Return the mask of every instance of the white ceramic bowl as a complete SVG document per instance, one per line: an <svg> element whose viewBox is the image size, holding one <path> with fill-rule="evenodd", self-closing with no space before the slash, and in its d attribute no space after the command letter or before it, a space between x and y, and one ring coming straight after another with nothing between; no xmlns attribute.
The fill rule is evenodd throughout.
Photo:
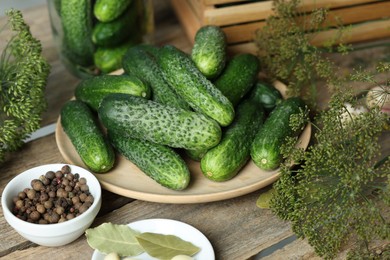
<svg viewBox="0 0 390 260"><path fill-rule="evenodd" d="M75 240L82 235L87 228L92 224L101 207L101 187L96 177L91 173L85 169L77 166L66 164L49 164L36 167L23 172L19 174L8 183L3 191L1 201L4 216L7 222L23 237L39 245L52 247L65 245ZM82 214L70 220L61 223L51 224L34 224L20 219L13 215L11 209L13 205L13 197L17 196L18 192L23 191L23 189L30 187L31 180L35 179L49 171L56 171L61 169L65 165L70 165L72 173L79 173L80 177L85 177L91 193L94 197L94 201L90 208Z"/></svg>

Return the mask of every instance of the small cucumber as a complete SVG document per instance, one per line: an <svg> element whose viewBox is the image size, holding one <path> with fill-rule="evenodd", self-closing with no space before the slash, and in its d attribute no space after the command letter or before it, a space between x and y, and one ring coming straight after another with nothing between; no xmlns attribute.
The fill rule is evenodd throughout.
<svg viewBox="0 0 390 260"><path fill-rule="evenodd" d="M145 140L127 137L124 138L123 135L112 132L109 132L108 135L111 142L117 151L134 164L148 176L161 185L173 190L182 190L186 188L190 181L190 172L185 162L172 148L162 145L150 142Z"/></svg>
<svg viewBox="0 0 390 260"><path fill-rule="evenodd" d="M253 139L258 130L262 126L265 116L264 110L261 105L255 101L250 99L244 99L237 107L235 121L225 129L220 143L216 146L207 151L201 160L201 169L204 176L211 180L220 182L229 180L236 176L240 170L250 159L250 150Z"/></svg>
<svg viewBox="0 0 390 260"><path fill-rule="evenodd" d="M288 136L292 136L296 134L290 127L290 119L291 115L298 114L305 108L304 102L298 96L284 100L279 104L278 104L270 114L264 123L263 127L259 130L254 139L251 148L251 157L254 163L260 168L264 170L273 170L280 166L282 161L281 146Z"/></svg>
<svg viewBox="0 0 390 260"><path fill-rule="evenodd" d="M259 59L254 55L247 53L235 55L228 63L226 67L220 76L214 81L214 85L231 101L235 107L240 101L249 91L255 83L260 69Z"/></svg>
<svg viewBox="0 0 390 260"><path fill-rule="evenodd" d="M208 150L209 149L202 149L200 150L185 150L185 154L191 159L195 161L201 161L201 160Z"/></svg>
<svg viewBox="0 0 390 260"><path fill-rule="evenodd" d="M93 59L94 46L91 39L92 27L91 0L67 0L65 1L61 1L61 18L64 36L64 47L66 50L64 53L68 54L68 58L75 63L84 66L92 65Z"/></svg>
<svg viewBox="0 0 390 260"><path fill-rule="evenodd" d="M99 105L104 97L112 93L122 93L142 97L146 99L150 98L151 92L149 86L137 77L130 75L102 75L85 79L80 82L76 87L75 91L75 95L76 99L81 101L89 105L93 110L97 111Z"/></svg>
<svg viewBox="0 0 390 260"><path fill-rule="evenodd" d="M109 47L117 46L122 43L126 41L129 37L133 38L139 38L137 39L141 40L141 35L136 34L132 37L133 33L137 32L136 27L137 14L136 9L131 7L122 15L116 19L110 22L97 22L93 28L92 33L92 42L98 46Z"/></svg>
<svg viewBox="0 0 390 260"><path fill-rule="evenodd" d="M158 52L157 48L151 45L141 44L128 49L122 61L124 71L128 74L132 74L146 81L150 86L152 90L152 100L163 104L185 109L190 111L190 108L186 101L177 94L173 90L164 79L161 71L155 59L154 55Z"/></svg>
<svg viewBox="0 0 390 260"><path fill-rule="evenodd" d="M132 47L136 44L134 41L130 41L115 47L98 47L95 52L94 55L94 62L97 68L99 68L102 73L106 74L119 69L122 68L122 61L123 57L128 49Z"/></svg>
<svg viewBox="0 0 390 260"><path fill-rule="evenodd" d="M256 80L259 69L259 63L258 59L254 55L248 54L240 54L235 56L230 60L220 76L214 81L214 85L229 99L234 106L236 106L246 94L250 91ZM186 155L193 159L199 162L207 151L204 150L198 151L191 150L193 151L186 151Z"/></svg>
<svg viewBox="0 0 390 260"><path fill-rule="evenodd" d="M92 112L88 106L82 102L77 100L70 100L61 108L61 124L64 131L70 139L81 159L90 170L97 173L103 173L108 171L113 167L115 160L115 154L113 149L105 137L96 120Z"/></svg>
<svg viewBox="0 0 390 260"><path fill-rule="evenodd" d="M114 0L116 1L110 0L96 0L96 1L93 7L93 12L95 16L99 21L104 22L109 22L114 20L123 14L133 1L134 0Z"/></svg>
<svg viewBox="0 0 390 260"><path fill-rule="evenodd" d="M194 63L188 55L170 44L165 46L160 48L157 59L164 77L170 86L196 111L204 114L217 121L222 126L227 126L234 120L234 108L231 102L198 70Z"/></svg>
<svg viewBox="0 0 390 260"><path fill-rule="evenodd" d="M215 121L201 114L194 112L165 105L138 97L125 94L110 94L104 98L99 107L98 112L101 121L106 128L111 131L135 138L143 139L175 148L194 149L208 149L219 143L221 136L221 128Z"/></svg>
<svg viewBox="0 0 390 260"><path fill-rule="evenodd" d="M208 79L212 79L216 77L220 74L224 67L226 62L226 37L224 33L220 27L212 25L207 25L200 28L196 33L194 40L194 44L191 53L191 58L195 63L197 67Z"/></svg>
<svg viewBox="0 0 390 260"><path fill-rule="evenodd" d="M268 83L264 82L258 81L255 85L251 94L256 96L257 100L263 105L264 109L268 112L272 111L280 102L282 102L283 98L281 94L275 87Z"/></svg>

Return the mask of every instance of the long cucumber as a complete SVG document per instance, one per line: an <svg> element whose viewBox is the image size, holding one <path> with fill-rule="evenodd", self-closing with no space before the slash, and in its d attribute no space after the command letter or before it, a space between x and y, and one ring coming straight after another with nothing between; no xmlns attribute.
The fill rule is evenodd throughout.
<svg viewBox="0 0 390 260"><path fill-rule="evenodd" d="M175 47L171 45L167 45L160 48L157 60L165 79L175 91L177 93L197 112L205 114L218 122L222 126L227 126L234 120L234 108L231 102L201 73L188 55Z"/></svg>
<svg viewBox="0 0 390 260"><path fill-rule="evenodd" d="M221 142L216 146L207 151L201 160L201 169L204 176L213 181L226 181L235 177L243 166L247 163L250 158L250 150L253 139L259 128L262 126L265 115L263 108L259 103L251 99L244 99L238 106L236 110L236 117L232 124L225 129Z"/></svg>
<svg viewBox="0 0 390 260"><path fill-rule="evenodd" d="M125 137L121 134L113 132L108 132L109 139L116 150L140 169L148 176L161 185L173 190L182 190L186 188L190 181L190 173L185 162L172 148L140 139Z"/></svg>
<svg viewBox="0 0 390 260"><path fill-rule="evenodd" d="M177 94L168 84L164 79L161 71L153 54L157 52L157 49L150 45L142 44L129 48L123 58L122 63L123 68L126 73L130 75L134 75L144 80L149 84L152 89L152 100L163 104L181 108L189 110L190 108L186 101Z"/></svg>
<svg viewBox="0 0 390 260"><path fill-rule="evenodd" d="M304 101L297 97L292 97L281 102L274 108L256 135L253 141L251 149L251 158L258 167L264 170L273 170L280 166L282 160L281 147L284 141L285 142L287 137L296 135L298 133L292 129L290 125L290 119L292 115L299 115L305 107Z"/></svg>
<svg viewBox="0 0 390 260"><path fill-rule="evenodd" d="M130 95L122 94L110 94L103 99L98 110L99 116L103 124L108 130L128 136L142 139L176 148L193 149L208 149L219 143L221 136L221 129L217 122L203 115L198 113L161 104L153 101Z"/></svg>
<svg viewBox="0 0 390 260"><path fill-rule="evenodd" d="M89 105L93 110L97 111L100 103L106 95L114 93L120 93L129 94L141 97L147 99L151 96L151 91L149 86L137 77L130 75L102 75L85 79L81 81L76 87L75 91L75 95L76 99L81 101Z"/></svg>
<svg viewBox="0 0 390 260"><path fill-rule="evenodd" d="M77 100L70 100L61 108L61 124L65 133L66 133L74 146L80 157L87 167L94 172L99 173L107 172L113 167L115 160L115 154L113 149L104 135L97 122L95 116L86 104Z"/></svg>

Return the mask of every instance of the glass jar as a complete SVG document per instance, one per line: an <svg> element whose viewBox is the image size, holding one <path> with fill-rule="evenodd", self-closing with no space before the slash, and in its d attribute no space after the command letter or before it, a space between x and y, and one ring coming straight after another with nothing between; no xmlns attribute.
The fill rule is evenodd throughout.
<svg viewBox="0 0 390 260"><path fill-rule="evenodd" d="M47 0L54 42L58 49L61 61L70 72L77 77L82 78L90 77L95 75L106 74L121 68L121 60L126 50L130 47L140 43L153 43L154 19L152 0L123 0L119 1L108 0ZM116 9L112 9L112 4L116 5ZM124 6L118 7L119 2Z"/></svg>

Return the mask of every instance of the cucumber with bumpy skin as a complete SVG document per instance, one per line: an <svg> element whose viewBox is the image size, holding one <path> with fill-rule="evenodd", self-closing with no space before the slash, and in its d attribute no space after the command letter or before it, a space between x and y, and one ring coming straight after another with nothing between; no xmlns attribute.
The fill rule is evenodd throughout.
<svg viewBox="0 0 390 260"><path fill-rule="evenodd" d="M256 80L260 65L257 57L251 54L238 54L230 60L220 76L214 81L214 85L222 92L222 94L228 98L235 107L249 91L250 91ZM192 160L200 161L207 151L203 150L192 150L190 151L186 151L186 153Z"/></svg>
<svg viewBox="0 0 390 260"><path fill-rule="evenodd" d="M242 53L234 56L227 64L221 75L214 81L214 85L231 101L234 106L236 106L244 96L248 93L255 83L260 69L260 65L259 61L257 57L251 54L247 53Z"/></svg>
<svg viewBox="0 0 390 260"><path fill-rule="evenodd" d="M68 58L73 62L80 65L87 66L92 64L94 48L91 38L92 28L92 23L91 0L63 0L61 3L61 18L64 35L64 48L67 48L62 53L66 53Z"/></svg>
<svg viewBox="0 0 390 260"><path fill-rule="evenodd" d="M104 22L108 22L112 21L122 15L134 0L96 0L96 1L93 8L93 12L95 16L99 21Z"/></svg>
<svg viewBox="0 0 390 260"><path fill-rule="evenodd" d="M212 25L207 25L200 28L196 33L192 50L191 55L192 60L194 61L197 67L208 79L212 79L216 77L220 74L224 67L226 62L226 37L224 33L220 27Z"/></svg>
<svg viewBox="0 0 390 260"><path fill-rule="evenodd" d="M201 114L194 112L165 105L138 97L124 94L110 94L104 98L99 107L98 114L103 124L108 130L128 136L142 139L176 148L193 149L208 149L219 143L221 136L221 128L215 121Z"/></svg>
<svg viewBox="0 0 390 260"><path fill-rule="evenodd" d="M227 126L234 120L234 108L231 102L198 70L194 63L188 55L175 47L170 45L165 46L160 48L158 55L158 63L165 79L174 90L196 111L204 114L217 121L222 126Z"/></svg>
<svg viewBox="0 0 390 260"><path fill-rule="evenodd" d="M227 127L224 132L220 143L216 146L207 151L201 160L201 169L204 176L211 180L220 182L229 180L236 176L242 167L247 163L250 158L250 150L253 139L259 128L262 126L265 115L263 108L259 103L251 99L245 99L237 106L235 119L232 124Z"/></svg>
<svg viewBox="0 0 390 260"><path fill-rule="evenodd" d="M190 111L190 108L186 101L176 94L172 88L168 84L164 79L161 71L153 55L153 54L157 53L158 49L150 45L142 44L129 48L123 58L122 63L123 68L126 73L130 75L134 75L146 81L150 86L152 90L152 100L157 102L175 107L182 108Z"/></svg>
<svg viewBox="0 0 390 260"><path fill-rule="evenodd" d="M292 136L298 134L290 127L290 118L292 115L301 113L305 107L304 102L298 96L281 101L270 114L254 138L251 148L251 157L254 163L260 168L264 170L273 170L280 166L282 161L281 146L288 136Z"/></svg>
<svg viewBox="0 0 390 260"><path fill-rule="evenodd" d="M263 105L264 109L268 112L272 111L276 106L278 103L282 102L283 98L281 94L275 87L270 84L266 82L264 82L258 81L255 85L251 94L252 95L256 95L259 102Z"/></svg>
<svg viewBox="0 0 390 260"><path fill-rule="evenodd" d="M186 188L190 181L190 173L185 162L172 148L162 145L150 142L145 140L127 137L123 137L123 135L112 132L109 132L108 135L111 142L117 151L134 164L148 176L161 185L173 190L182 190Z"/></svg>
<svg viewBox="0 0 390 260"><path fill-rule="evenodd" d="M127 50L136 44L133 40L128 41L130 42L126 42L118 46L114 47L98 47L95 52L93 57L94 61L95 64L98 69L100 69L103 74L106 74L119 69L122 67L122 60Z"/></svg>
<svg viewBox="0 0 390 260"><path fill-rule="evenodd" d="M109 94L115 93L119 93L128 94L141 97L147 99L150 97L151 93L150 87L140 79L132 75L103 75L89 78L82 80L76 87L75 91L75 95L76 99L81 101L89 105L93 110L97 111L99 105L103 98Z"/></svg>
<svg viewBox="0 0 390 260"><path fill-rule="evenodd" d="M61 108L61 124L65 132L71 141L80 157L87 167L94 172L99 173L103 173L108 171L113 167L115 160L115 154L113 149L105 137L97 122L95 117L92 112L86 104L77 100L70 100Z"/></svg>
<svg viewBox="0 0 390 260"><path fill-rule="evenodd" d="M136 10L133 5L125 13L116 19L110 22L97 22L94 26L92 32L92 40L97 46L110 47L116 46L122 43L128 39L132 34L136 34L131 38L139 38L139 42L141 40L141 36L137 34L136 26L139 26L136 24L137 14Z"/></svg>

